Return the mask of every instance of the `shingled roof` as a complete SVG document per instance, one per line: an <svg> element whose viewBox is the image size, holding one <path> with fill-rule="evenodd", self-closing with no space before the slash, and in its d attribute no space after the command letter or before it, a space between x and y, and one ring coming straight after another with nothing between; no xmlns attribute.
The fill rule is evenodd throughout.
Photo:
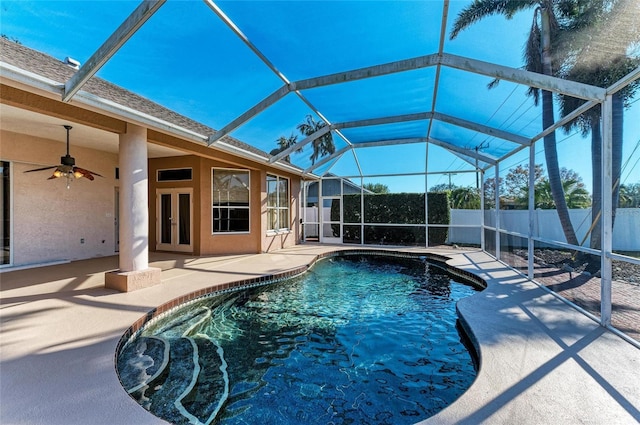
<svg viewBox="0 0 640 425"><path fill-rule="evenodd" d="M215 130L123 88L98 77L94 76L83 86L82 90L109 101L138 111L148 115L202 135L209 135L215 133ZM62 85L78 71L62 61L2 37L0 41L0 61L4 62L18 68L49 79ZM221 141L238 148L259 155L267 159L271 156L263 151L226 135Z"/></svg>

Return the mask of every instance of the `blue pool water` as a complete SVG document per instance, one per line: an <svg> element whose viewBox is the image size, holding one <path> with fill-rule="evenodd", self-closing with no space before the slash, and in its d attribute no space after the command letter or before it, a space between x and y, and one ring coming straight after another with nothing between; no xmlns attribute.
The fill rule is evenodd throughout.
<svg viewBox="0 0 640 425"><path fill-rule="evenodd" d="M144 408L172 423L209 424L412 424L433 415L454 401L470 386L476 376L471 355L463 344L456 328L455 302L477 291L473 287L454 281L449 274L423 261L390 257L349 255L322 260L300 277L255 288L207 297L177 309L146 326L118 355L117 365L122 385Z"/></svg>

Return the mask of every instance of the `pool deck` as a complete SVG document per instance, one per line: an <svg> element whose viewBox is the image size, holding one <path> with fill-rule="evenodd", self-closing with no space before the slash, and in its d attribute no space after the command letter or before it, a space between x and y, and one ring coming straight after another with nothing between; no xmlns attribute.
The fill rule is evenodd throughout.
<svg viewBox="0 0 640 425"><path fill-rule="evenodd" d="M345 246L302 245L268 254L205 257L197 258L173 254L151 253L151 266L162 268L162 285L129 293L104 289L104 272L117 269L117 257L100 258L44 267L0 272L0 424L87 424L136 425L165 423L140 407L121 387L114 369L114 351L121 336L130 325L151 309L188 293L223 283L287 271L310 263L320 253L350 248ZM479 250L427 250L451 257L450 264L475 273L487 281L488 289L458 303L458 308L480 347L481 367L476 381L464 395L449 407L420 424L629 424L640 423L640 350L602 327Z"/></svg>

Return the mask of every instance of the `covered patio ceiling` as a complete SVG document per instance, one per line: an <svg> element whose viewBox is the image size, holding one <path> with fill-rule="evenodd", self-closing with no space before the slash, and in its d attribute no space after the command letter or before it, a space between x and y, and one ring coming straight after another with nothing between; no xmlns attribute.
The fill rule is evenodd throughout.
<svg viewBox="0 0 640 425"><path fill-rule="evenodd" d="M311 177L332 173L352 177L383 173L436 172L483 169L517 153L600 102L627 83L640 78L640 67L606 89L523 70L522 50L534 16L534 8L515 15L510 21L498 15L471 26L450 40L453 22L469 1L311 2L213 2L178 2L156 0L139 3L117 2L107 21L126 16L119 27L102 28L82 43L95 49L73 77L65 83L62 100L70 102L90 77L96 74L127 89L142 95L219 130L198 136L203 144L216 145L227 134L267 152L277 147L277 138L297 135L297 144L271 157L268 162L288 160ZM554 126L542 128L542 107L526 94L531 87L584 100L583 106L568 116L556 118ZM333 137L335 153L312 161L313 141L330 131ZM639 31L634 16L640 16L638 3L628 2L628 11L617 16L619 31ZM327 125L310 136L301 135L296 128L308 116ZM613 60L621 48L614 41L598 44L599 61ZM383 172L379 165L391 159L390 148L405 158L395 161L395 166ZM447 159L427 162L427 143L430 155L449 155ZM639 48L626 49L629 57L639 58ZM182 56L181 49L199 52L196 56ZM95 23L103 20L89 14L85 18ZM487 87L493 80L500 80L493 89ZM367 155L366 150L378 150L375 155ZM592 36L586 28L583 39Z"/></svg>

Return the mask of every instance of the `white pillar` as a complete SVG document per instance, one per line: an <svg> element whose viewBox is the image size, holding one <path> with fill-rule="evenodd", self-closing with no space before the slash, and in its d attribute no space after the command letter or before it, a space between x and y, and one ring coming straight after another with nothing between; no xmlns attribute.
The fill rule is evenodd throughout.
<svg viewBox="0 0 640 425"><path fill-rule="evenodd" d="M481 227L480 242L482 251L486 251L485 234L486 227L485 212L485 174L483 169L480 175L480 180L481 184L480 191L480 195Z"/></svg>
<svg viewBox="0 0 640 425"><path fill-rule="evenodd" d="M429 228L428 209L428 171L429 173L428 164L429 144L428 141L425 145L425 166L424 183L425 205L425 214L424 218L425 224L425 247L428 248L429 246L429 237L428 232ZM452 231L450 227L449 232Z"/></svg>
<svg viewBox="0 0 640 425"><path fill-rule="evenodd" d="M501 226L500 215L500 188L501 188L499 180L499 162L496 162L495 167L495 206L495 255L496 259L501 260L501 239L500 230Z"/></svg>
<svg viewBox="0 0 640 425"><path fill-rule="evenodd" d="M528 231L528 270L527 274L529 279L533 280L535 272L534 267L534 259L535 243L533 239L535 228L535 148L535 143L532 143L529 148L529 172L528 185L529 189L528 196L528 218L529 222Z"/></svg>
<svg viewBox="0 0 640 425"><path fill-rule="evenodd" d="M120 245L119 266L121 272L139 271L148 268L148 225L149 221L148 212L148 180L146 128L128 124L126 133L120 135L119 156L120 204Z"/></svg>
<svg viewBox="0 0 640 425"><path fill-rule="evenodd" d="M110 272L105 275L105 287L125 292L159 284L161 280L161 270L157 268L149 268L149 216L148 199L147 132L146 128L128 123L126 133L120 135L119 154L119 212L120 218L119 235L120 239L119 266L120 270L116 272Z"/></svg>
<svg viewBox="0 0 640 425"><path fill-rule="evenodd" d="M612 95L607 95L602 106L602 144L601 150L602 154L601 165L602 185L601 192L602 196L601 205L601 317L601 324L608 327L611 323L612 307L612 260L610 256L612 252L613 214L612 196L613 178L612 171L613 167L612 150L612 124L613 120L612 103Z"/></svg>

